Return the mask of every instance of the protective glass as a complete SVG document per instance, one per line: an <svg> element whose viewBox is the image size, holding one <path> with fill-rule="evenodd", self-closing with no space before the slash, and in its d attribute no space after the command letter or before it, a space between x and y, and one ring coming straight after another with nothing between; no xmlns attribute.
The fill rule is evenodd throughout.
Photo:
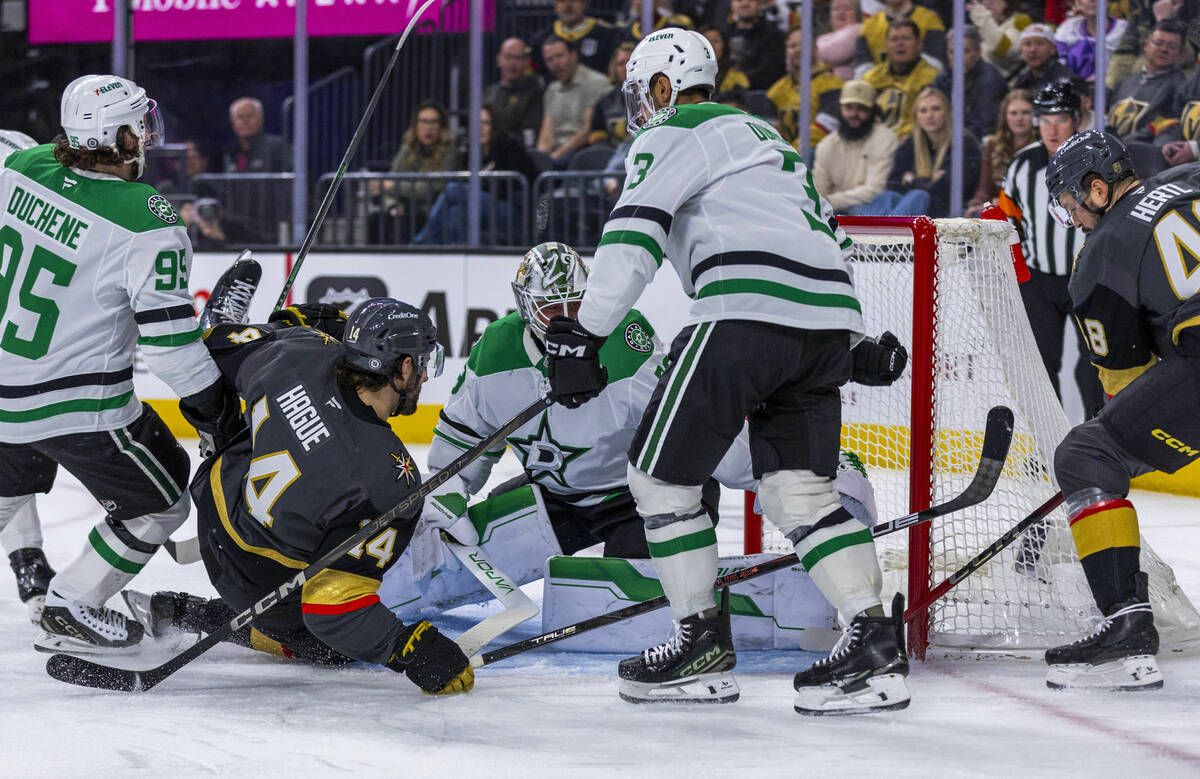
<svg viewBox="0 0 1200 779"><path fill-rule="evenodd" d="M1061 226L1065 228L1071 228L1075 226L1074 221L1071 215L1074 209L1078 207L1078 202L1072 193L1068 192L1064 192L1058 200L1052 199L1049 201L1048 210L1055 220Z"/></svg>
<svg viewBox="0 0 1200 779"><path fill-rule="evenodd" d="M424 356L424 368L429 379L436 378L442 374L444 366L445 352L444 348L440 343L436 343L431 351Z"/></svg>
<svg viewBox="0 0 1200 779"><path fill-rule="evenodd" d="M627 118L627 130L631 136L640 131L655 113L654 107L647 90L643 90L642 86L635 80L628 80L622 86Z"/></svg>
<svg viewBox="0 0 1200 779"><path fill-rule="evenodd" d="M160 146L166 143L165 123L161 115L157 110L157 104L155 100L147 99L147 111L142 118L142 131L146 147Z"/></svg>

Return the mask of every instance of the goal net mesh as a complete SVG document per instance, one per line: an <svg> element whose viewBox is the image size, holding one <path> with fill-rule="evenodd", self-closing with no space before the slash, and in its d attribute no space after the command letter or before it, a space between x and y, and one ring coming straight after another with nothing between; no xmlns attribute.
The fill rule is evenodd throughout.
<svg viewBox="0 0 1200 779"><path fill-rule="evenodd" d="M915 239L912 227L860 225L847 229L855 243L852 268L869 335L891 330L909 347L911 359L903 377L890 387L843 386L842 447L863 459L874 487L881 521L953 498L969 484L978 463L987 413L992 406L1006 405L1015 413L1014 437L1007 464L993 495L981 504L936 520L911 537L928 546L928 570L909 583L910 566L926 567L920 555L914 556L908 533L899 532L877 539L887 603L893 592L908 592L910 600L952 574L1057 491L1052 472L1054 450L1070 428L1043 366L1022 305L1009 250L1010 226L1001 222L935 219L936 237ZM1076 639L1094 626L1098 614L1077 558L1064 509L1060 507L930 608L928 646L957 650L1041 649ZM1200 635L1200 619L1175 581L1173 573L1143 540L1141 561L1150 575L1152 600L1165 644L1178 643ZM785 551L791 547L764 519L764 548ZM929 263L914 262L914 244L924 240Z"/></svg>

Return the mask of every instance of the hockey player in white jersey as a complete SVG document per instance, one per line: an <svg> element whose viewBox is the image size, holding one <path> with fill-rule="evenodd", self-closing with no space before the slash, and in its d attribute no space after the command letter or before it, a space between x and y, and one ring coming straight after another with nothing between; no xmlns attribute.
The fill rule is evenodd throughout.
<svg viewBox="0 0 1200 779"><path fill-rule="evenodd" d="M188 514L188 457L157 414L134 395L132 376L134 346L140 346L148 366L182 398L182 407L202 425L214 425L229 404L216 367L202 345L187 285L191 249L185 229L169 202L151 187L135 181L144 172L146 147L161 141L161 126L152 100L132 80L92 74L75 80L64 90L60 115L66 139L8 155L0 180L0 370L0 527L32 502L34 493L50 491L59 464L73 473L105 509L108 516L91 530L81 555L50 581L36 647L44 651L115 652L136 644L143 636L142 626L103 605L133 577Z"/></svg>
<svg viewBox="0 0 1200 779"><path fill-rule="evenodd" d="M644 522L648 545L678 628L669 640L619 664L622 697L632 702L727 702L738 697L728 613L716 606L712 585L717 573L717 536L700 503L700 489L748 417L752 461L766 515L792 543L814 582L841 613L854 616L842 641L832 655L795 676L798 713L847 713L907 706L907 658L903 645L903 600L899 595L886 615L880 600L881 576L870 531L839 503L833 484L840 431L840 385L852 377L889 384L903 367L903 351L871 340L850 352L863 337L861 309L841 251L849 245L815 188L801 157L762 119L710 102L717 65L707 40L695 33L670 27L645 38L630 56L625 85L628 125L637 134L627 156L626 186L606 225L577 319L554 317L546 334L552 397L571 408L597 396L607 381L598 351L667 257L693 301L690 320L672 344L668 370L662 375L629 451L628 482Z"/></svg>
<svg viewBox="0 0 1200 779"><path fill-rule="evenodd" d="M42 536L40 522L34 501L29 500L0 531L0 543L9 559L17 584L19 598L27 606L30 619L35 625L39 624L49 582L55 574L42 549ZM24 133L11 130L0 130L0 169L4 168L4 162L11 153L37 146L36 140Z"/></svg>

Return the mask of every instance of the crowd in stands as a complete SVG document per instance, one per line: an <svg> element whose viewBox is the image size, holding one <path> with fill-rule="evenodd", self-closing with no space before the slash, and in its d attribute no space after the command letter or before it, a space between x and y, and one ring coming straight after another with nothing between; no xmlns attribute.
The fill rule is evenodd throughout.
<svg viewBox="0 0 1200 779"><path fill-rule="evenodd" d="M1136 160L1149 173L1200 158L1200 2L1179 0L1111 0L1105 20L1097 19L1096 0L969 0L963 37L963 134L956 138L951 129L953 32L952 3L905 0L817 0L809 89L809 137L814 182L838 213L951 215L950 164L954 147L962 149L964 206L969 216L1000 197L1007 170L1020 149L1042 142L1033 110L1035 96L1048 85L1070 82L1081 99L1079 127L1107 128L1133 145ZM497 79L484 88L483 169L513 172L532 190L537 175L549 171L603 170L611 174L589 191L615 197L628 143L621 85L632 48L641 37L641 0L632 0L625 15L605 20L589 13L588 0L554 0L554 21L532 37L503 39L494 51ZM801 152L802 39L798 4L778 0L656 0L655 27L680 26L698 30L711 42L718 64L716 100L765 117ZM466 240L466 188L461 181L399 177L372 181L363 189L364 213L376 217L366 239L373 243L448 244ZM462 115L451 119L442 96L430 96L414 113L389 168L398 175L461 170L467 165ZM262 173L291 170L292 153L286 140L263 133L263 105L251 97L230 105L231 143L220 155L219 168L227 173ZM195 204L183 212L203 246L253 233L215 219L206 193L197 191ZM485 191L484 228L530 219L529 200L510 191ZM1091 115L1095 79L1103 77L1108 93L1106 116ZM1106 47L1107 72L1096 73L1096 46ZM208 167L198 151L187 159L188 172Z"/></svg>

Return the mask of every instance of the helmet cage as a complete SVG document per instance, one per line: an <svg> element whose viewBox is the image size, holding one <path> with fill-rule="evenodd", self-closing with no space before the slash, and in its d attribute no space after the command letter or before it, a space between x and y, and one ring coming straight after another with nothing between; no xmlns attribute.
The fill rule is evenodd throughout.
<svg viewBox="0 0 1200 779"><path fill-rule="evenodd" d="M534 247L523 257L512 285L520 317L539 340L544 340L549 319L557 315L570 316L569 304L582 301L587 285L588 269L577 252L571 247L563 243L547 242Z"/></svg>

